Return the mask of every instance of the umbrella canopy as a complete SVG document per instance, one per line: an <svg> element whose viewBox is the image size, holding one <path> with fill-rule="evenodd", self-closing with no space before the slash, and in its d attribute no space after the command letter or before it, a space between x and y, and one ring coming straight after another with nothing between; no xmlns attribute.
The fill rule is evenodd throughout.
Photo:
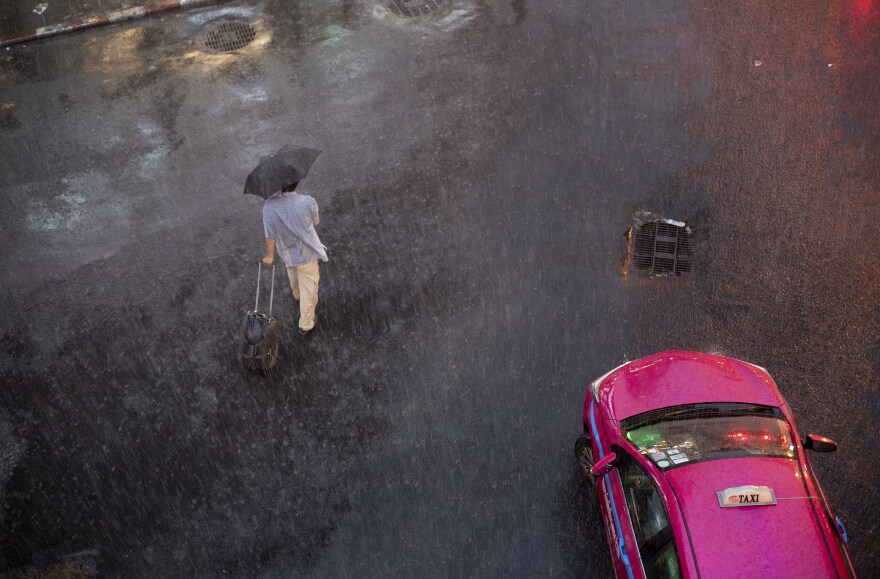
<svg viewBox="0 0 880 579"><path fill-rule="evenodd" d="M271 155L262 157L259 164L250 174L247 178L244 190L244 194L252 194L266 199L283 188L306 177L309 170L321 151L304 147L286 145L277 152Z"/></svg>

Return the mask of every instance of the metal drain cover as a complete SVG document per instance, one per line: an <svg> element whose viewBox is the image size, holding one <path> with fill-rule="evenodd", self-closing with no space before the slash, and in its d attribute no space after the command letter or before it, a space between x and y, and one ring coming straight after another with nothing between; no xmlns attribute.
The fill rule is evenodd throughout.
<svg viewBox="0 0 880 579"><path fill-rule="evenodd" d="M635 268L651 275L666 275L673 274L679 276L683 273L691 271L692 239L693 231L686 223L664 218L655 218L641 219L637 217L631 231L632 261Z"/></svg>
<svg viewBox="0 0 880 579"><path fill-rule="evenodd" d="M231 52L242 48L250 44L256 38L256 31L253 26L246 22L235 21L222 23L212 29L206 34L205 41L206 48L216 52Z"/></svg>
<svg viewBox="0 0 880 579"><path fill-rule="evenodd" d="M407 17L414 17L431 14L439 9L443 3L443 0L391 0L388 4L388 9L396 14Z"/></svg>

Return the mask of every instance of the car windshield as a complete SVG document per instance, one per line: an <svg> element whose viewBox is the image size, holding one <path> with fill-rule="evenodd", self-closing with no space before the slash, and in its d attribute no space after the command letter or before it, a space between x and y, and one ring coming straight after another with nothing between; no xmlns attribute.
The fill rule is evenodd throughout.
<svg viewBox="0 0 880 579"><path fill-rule="evenodd" d="M696 462L728 458L758 456L794 459L795 455L791 431L781 411L772 407L744 404L721 403L677 406L653 411L632 417L621 422L626 438L661 469L665 469Z"/></svg>

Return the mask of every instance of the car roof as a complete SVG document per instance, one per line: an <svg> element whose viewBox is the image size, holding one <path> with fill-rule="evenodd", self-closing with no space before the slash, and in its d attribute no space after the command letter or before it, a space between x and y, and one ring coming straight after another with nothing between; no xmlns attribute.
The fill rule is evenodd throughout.
<svg viewBox="0 0 880 579"><path fill-rule="evenodd" d="M779 407L784 406L785 402L772 379L762 368L736 359L712 354L670 350L651 355L628 363L618 368L603 378L598 391L599 401L611 414L610 418L621 420L654 409L687 404L718 402L736 402Z"/></svg>
<svg viewBox="0 0 880 579"><path fill-rule="evenodd" d="M836 571L815 511L804 485L796 460L762 457L725 459L696 463L667 471L663 474L675 493L683 515L696 561L702 575L709 577L777 577L836 576ZM716 493L726 489L745 485L766 486L774 490L777 503L772 505L721 507Z"/></svg>

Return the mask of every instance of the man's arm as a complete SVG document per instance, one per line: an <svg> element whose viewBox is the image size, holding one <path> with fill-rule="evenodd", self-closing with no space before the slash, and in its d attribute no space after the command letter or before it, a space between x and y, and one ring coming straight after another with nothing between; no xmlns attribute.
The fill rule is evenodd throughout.
<svg viewBox="0 0 880 579"><path fill-rule="evenodd" d="M275 240L270 238L265 238L266 246L266 254L262 260L262 263L267 266L272 265L274 260L275 246Z"/></svg>

